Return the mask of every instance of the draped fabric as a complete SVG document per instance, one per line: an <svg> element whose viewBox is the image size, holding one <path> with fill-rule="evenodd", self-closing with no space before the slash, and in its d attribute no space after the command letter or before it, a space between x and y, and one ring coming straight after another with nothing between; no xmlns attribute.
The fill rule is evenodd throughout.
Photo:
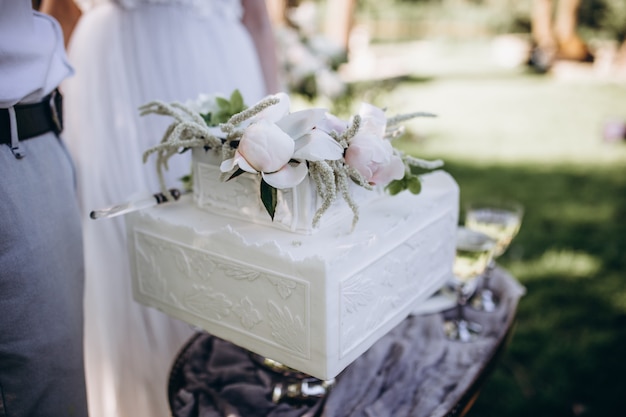
<svg viewBox="0 0 626 417"><path fill-rule="evenodd" d="M161 312L139 305L132 296L126 233L123 218L91 220L87 217L90 211L126 201L139 194L156 192L159 188L153 158L143 165L142 152L160 141L170 120L162 116L139 116L138 107L153 100L184 102L196 98L199 93L229 93L238 87L247 103L254 103L265 94L258 57L248 33L239 20L241 6L238 1L208 0L97 1L80 3L84 11L69 44L69 59L77 74L62 85L65 101L66 137L69 149L77 165L77 184L83 219L86 273L85 304L85 354L88 397L91 417L156 417L169 415L166 397L166 380L171 361L182 344L192 332L190 326L170 318ZM166 177L168 186L181 187L179 179L190 172L189 152L172 158Z"/></svg>
<svg viewBox="0 0 626 417"><path fill-rule="evenodd" d="M466 310L467 318L482 325L482 337L467 344L446 339L443 329L444 317L455 315L454 308L443 312L410 316L384 336L336 377L336 384L325 398L312 402L291 403L287 402L273 403L271 399L274 387L284 378L256 364L246 350L206 333L198 333L191 338L173 365L170 379L169 398L174 417L313 417L376 417L383 416L406 417L443 417L466 400L465 396L494 358L498 349L505 345L507 337L512 327L519 299L526 291L515 279L501 269L497 269L490 286L501 296L501 305L492 313Z"/></svg>

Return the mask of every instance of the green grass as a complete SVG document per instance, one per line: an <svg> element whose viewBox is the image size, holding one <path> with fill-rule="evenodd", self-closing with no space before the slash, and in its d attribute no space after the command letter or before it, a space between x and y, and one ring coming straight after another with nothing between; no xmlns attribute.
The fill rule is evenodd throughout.
<svg viewBox="0 0 626 417"><path fill-rule="evenodd" d="M515 76L501 76L484 79L472 79L456 78L436 80L415 88L414 96L399 95L389 107L405 108L412 105L436 113L438 118L414 121L410 125L413 134L399 146L412 153L429 155L442 153L449 157L473 161L496 162L572 163L595 164L626 162L626 147L605 142L602 135L604 124L614 118L626 120L626 85L598 84L586 84L566 82L560 83L553 80L520 74Z"/></svg>
<svg viewBox="0 0 626 417"><path fill-rule="evenodd" d="M386 85L381 94L370 98L378 104L387 106L392 114L404 111L423 110L438 113L437 119L422 119L410 123L407 138L397 144L401 148L420 157L445 159L448 170L460 184L461 203L484 196L500 196L520 201L526 209L521 231L500 263L514 274L528 290L519 305L516 329L510 345L470 413L469 417L620 416L626 408L626 232L626 143L608 144L601 139L604 121L615 116L626 121L626 85L585 80L573 82L526 74L522 71L482 67L477 71L476 61L438 67L429 61L422 70Z"/></svg>
<svg viewBox="0 0 626 417"><path fill-rule="evenodd" d="M459 183L463 202L486 195L500 195L520 201L526 208L523 227L500 263L514 274L528 290L520 303L516 331L509 347L472 410L469 416L620 416L626 404L624 375L626 370L623 354L626 343L626 228L626 167L590 168L573 166L479 165L453 161L446 167Z"/></svg>

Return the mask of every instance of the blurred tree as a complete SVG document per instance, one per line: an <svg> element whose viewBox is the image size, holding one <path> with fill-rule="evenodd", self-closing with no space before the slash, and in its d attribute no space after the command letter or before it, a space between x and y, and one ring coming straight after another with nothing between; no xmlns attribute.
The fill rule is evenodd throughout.
<svg viewBox="0 0 626 417"><path fill-rule="evenodd" d="M581 3L580 8L579 15L581 29L589 32L593 35L622 42L626 39L626 1L622 0L586 0Z"/></svg>
<svg viewBox="0 0 626 417"><path fill-rule="evenodd" d="M361 12L373 14L391 10L401 5L405 11L408 7L414 9L412 15L420 15L420 10L426 14L435 10L440 10L436 15L441 18L452 17L464 20L473 18L462 11L471 9L475 18L482 16L484 23L493 31L500 33L511 33L530 32L530 19L533 0L358 0L357 9ZM626 0L585 0L580 2L577 18L580 36L586 40L593 38L611 39L621 42L626 38ZM329 0L316 0L320 2Z"/></svg>

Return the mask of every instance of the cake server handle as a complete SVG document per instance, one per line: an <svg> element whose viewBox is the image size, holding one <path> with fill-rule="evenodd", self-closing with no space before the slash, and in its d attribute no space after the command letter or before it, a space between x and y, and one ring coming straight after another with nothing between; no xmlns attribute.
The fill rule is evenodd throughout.
<svg viewBox="0 0 626 417"><path fill-rule="evenodd" d="M168 202L168 198L162 193L156 193L154 194L150 194L131 201L105 208L91 211L90 218L94 220L104 218L110 218L147 208ZM176 189L169 189L170 192L174 198L174 201L178 200L182 194L180 190Z"/></svg>

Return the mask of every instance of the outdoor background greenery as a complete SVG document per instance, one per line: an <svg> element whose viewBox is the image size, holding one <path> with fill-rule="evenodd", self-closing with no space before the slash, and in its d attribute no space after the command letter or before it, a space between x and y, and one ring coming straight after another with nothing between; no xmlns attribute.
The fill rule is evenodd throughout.
<svg viewBox="0 0 626 417"><path fill-rule="evenodd" d="M440 45L440 49L458 58L431 65L427 70L387 85L387 93L376 98L395 111L410 108L432 111L439 117L410 122L408 134L397 146L417 156L445 159L447 169L459 182L461 193L461 217L466 202L486 196L499 196L520 201L526 209L522 230L500 262L528 289L519 306L517 327L510 345L470 413L471 417L508 416L619 416L626 407L626 364L623 353L626 342L626 142L608 143L603 138L603 127L611 120L626 121L626 84L583 80L562 81L549 76L537 76L518 69L476 68L474 59L485 54L483 43L464 42Z"/></svg>
<svg viewBox="0 0 626 417"><path fill-rule="evenodd" d="M445 169L455 177L461 189L461 220L466 202L486 196L498 196L519 201L526 207L521 231L500 261L528 290L520 302L512 340L470 412L469 417L516 417L623 416L626 409L626 250L626 140L606 141L604 131L611 122L626 123L626 78L598 77L591 66L571 66L565 73L540 75L529 72L524 66L501 67L494 60L494 40L501 34L514 34L529 40L531 0L359 0L356 24L366 28L371 39L369 50L378 69L385 61L400 68L387 77L373 71L372 79L351 83L347 99L330 102L335 112L347 114L356 110L350 107L362 100L387 108L390 115L410 111L429 111L438 117L408 122L406 135L395 146L419 157L445 160ZM626 0L588 0L582 2L579 30L587 42L622 42L626 35Z"/></svg>
<svg viewBox="0 0 626 417"><path fill-rule="evenodd" d="M357 0L357 22L364 23L372 29L374 40L387 40L412 39L416 36L438 37L463 36L470 34L474 36L487 36L496 34L529 32L532 0ZM626 3L622 0L585 0L581 2L579 17L580 31L584 38L623 41L626 36Z"/></svg>
<svg viewBox="0 0 626 417"><path fill-rule="evenodd" d="M626 120L626 85L609 82L560 81L549 76L537 76L518 70L487 69L476 70L471 57L482 56L481 43L441 44L440 49L465 59L420 73L399 80L379 100L395 111L408 108L432 111L439 117L411 122L408 135L398 146L418 156L444 159L448 170L460 184L462 217L464 203L485 196L499 196L520 201L526 209L522 230L500 263L517 277L528 291L519 304L517 327L512 342L470 413L470 416L619 416L626 407L626 363L623 359L626 333L626 143L608 143L603 140L603 128L609 120Z"/></svg>
<svg viewBox="0 0 626 417"><path fill-rule="evenodd" d="M415 122L410 135L400 145L415 155L445 159L447 170L459 181L462 203L485 196L499 196L520 201L526 208L523 227L510 249L500 261L527 289L527 295L520 301L517 327L512 341L469 416L619 416L626 407L626 361L622 358L626 341L626 181L626 143L605 143L602 138L603 122L612 117L626 118L626 85L562 83L547 78L518 74L509 77L477 79L473 77L434 78L425 82L402 81L389 95L392 100L408 105L413 99L422 108L435 110L440 118Z"/></svg>

